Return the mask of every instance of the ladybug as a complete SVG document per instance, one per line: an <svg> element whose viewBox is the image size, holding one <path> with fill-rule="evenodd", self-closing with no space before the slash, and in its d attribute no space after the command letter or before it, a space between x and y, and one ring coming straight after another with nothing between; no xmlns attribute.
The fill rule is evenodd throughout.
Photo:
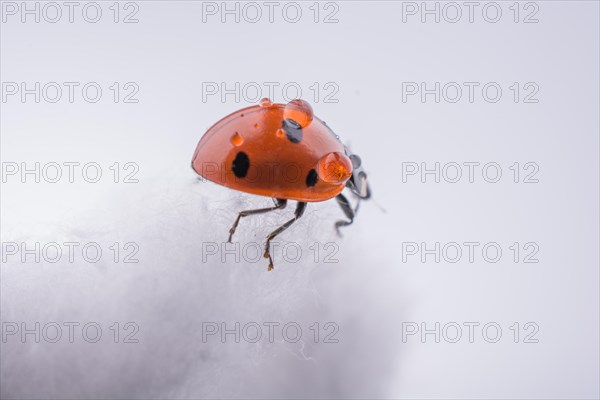
<svg viewBox="0 0 600 400"><path fill-rule="evenodd" d="M365 173L361 167L361 159L349 151L325 122L314 116L312 108L305 100L295 99L286 104L273 103L265 97L257 105L235 111L210 127L200 140L195 150L191 164L194 171L203 178L235 190L273 198L274 207L241 211L229 231L228 243L230 242L242 217L264 213L285 208L288 200L297 201L294 217L267 236L264 257L269 259L268 271L273 269L273 260L270 254L270 242L279 234L288 228L303 215L308 202L320 202L335 198L348 219L337 221L334 226L339 235L339 228L351 224L358 208L353 209L348 199L340 192L346 187L359 199L368 199L371 195Z"/></svg>

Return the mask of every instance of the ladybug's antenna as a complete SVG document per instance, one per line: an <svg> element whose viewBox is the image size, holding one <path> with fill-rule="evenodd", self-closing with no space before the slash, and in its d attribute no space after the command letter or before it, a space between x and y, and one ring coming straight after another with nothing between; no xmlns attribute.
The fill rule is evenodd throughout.
<svg viewBox="0 0 600 400"><path fill-rule="evenodd" d="M369 197L369 199L368 200L378 208L381 212L386 213L388 211L375 201L373 197ZM366 200L355 194L354 194L357 201L356 208L355 206L354 211L355 215L357 213L360 206L362 200Z"/></svg>
<svg viewBox="0 0 600 400"><path fill-rule="evenodd" d="M386 209L384 208L373 199L370 199L375 206L381 211L384 213L387 213Z"/></svg>

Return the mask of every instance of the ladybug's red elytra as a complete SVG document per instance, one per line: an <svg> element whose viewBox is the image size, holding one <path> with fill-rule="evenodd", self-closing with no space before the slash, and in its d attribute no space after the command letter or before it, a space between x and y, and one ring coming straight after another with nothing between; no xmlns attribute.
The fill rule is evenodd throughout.
<svg viewBox="0 0 600 400"><path fill-rule="evenodd" d="M286 104L273 103L265 97L258 105L238 110L220 120L205 133L197 145L192 161L192 167L195 172L206 179L229 188L257 195L271 197L276 204L272 207L240 212L228 234L230 243L241 217L285 208L288 199L298 201L293 218L268 235L263 257L270 259L268 270L273 269L273 261L270 252L270 241L302 216L308 202L318 202L336 198L348 220L336 222L335 227L338 233L341 226L351 225L357 210L352 208L348 200L341 192L346 186L359 199L369 199L370 192L360 158L348 150L326 123L314 116L312 108L305 100L295 99Z"/></svg>

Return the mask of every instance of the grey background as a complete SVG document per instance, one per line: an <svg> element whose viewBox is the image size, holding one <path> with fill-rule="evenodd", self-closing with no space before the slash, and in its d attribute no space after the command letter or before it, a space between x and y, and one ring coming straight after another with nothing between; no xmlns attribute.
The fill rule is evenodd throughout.
<svg viewBox="0 0 600 400"><path fill-rule="evenodd" d="M23 263L11 257L1 267L1 322L96 321L105 329L116 321L139 324L139 344L40 342L9 340L1 345L1 396L8 398L254 398L258 397L495 398L599 398L598 193L598 2L537 2L539 24L513 23L509 2L502 2L503 17L497 24L487 23L477 13L475 23L420 22L417 16L402 22L402 2L337 2L339 23L314 23L306 2L301 21L292 25L277 15L274 23L211 19L202 23L202 2L139 1L138 24L112 23L109 3L100 3L105 14L97 24L86 23L77 13L75 23L23 23L11 16L1 27L1 82L98 82L105 91L99 103L61 101L55 104L11 99L1 104L1 157L3 162L98 162L106 169L115 162L136 162L140 167L138 184L93 183L22 183L15 178L1 185L2 242L96 241L104 245L133 241L139 244L139 264L114 264L108 254L98 263ZM311 100L314 110L363 158L377 204L365 203L343 239L336 238L331 225L342 215L333 202L308 205L306 216L281 238L299 243L305 251L299 263L276 259L276 270L267 274L265 263L202 261L202 242L222 242L238 210L269 205L269 200L198 182L188 166L194 149L204 130L226 114L250 103L214 97L202 102L202 82L298 82L310 102L310 85L333 82L338 85L337 104ZM201 326L205 322L297 322L305 329L302 342L202 343ZM402 261L401 242L466 242L499 242L505 254L499 263L436 262ZM401 182L402 162L498 162L504 169L500 182L489 184L478 176L474 183ZM505 91L500 102L402 102L402 82L498 82ZM402 341L401 323L469 322L496 322L503 327L503 339L493 345L477 336L475 342ZM242 222L236 238L241 243L259 241L292 213L288 210ZM513 263L508 247L514 242L536 242L540 247L538 264ZM338 323L338 344L311 342L307 327L316 321ZM539 184L512 183L508 167L514 163L537 162ZM108 88L113 82L137 82L138 104L113 103ZM539 103L513 103L508 87L514 82L537 82ZM508 327L515 323L537 322L539 343L514 343ZM308 248L314 241L338 243L337 263L314 262ZM272 100L283 102L281 91Z"/></svg>

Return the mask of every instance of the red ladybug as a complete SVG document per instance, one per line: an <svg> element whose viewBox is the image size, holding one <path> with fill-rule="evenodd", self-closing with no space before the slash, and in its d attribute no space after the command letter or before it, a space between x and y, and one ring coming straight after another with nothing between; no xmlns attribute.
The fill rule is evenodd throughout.
<svg viewBox="0 0 600 400"><path fill-rule="evenodd" d="M273 198L275 205L271 207L240 212L229 232L229 243L241 218L247 216L285 208L288 199L298 201L293 218L267 236L264 257L269 259L268 271L274 267L270 251L270 241L302 216L308 202L321 202L335 197L349 221L337 221L335 227L339 235L339 227L352 224L356 211L341 192L346 187L361 200L371 197L365 173L361 168L361 160L357 155L351 154L325 122L314 116L311 106L304 100L293 100L287 104L276 104L267 99L262 99L259 105L241 109L225 117L211 127L200 140L193 155L192 164L194 171L204 178L232 189Z"/></svg>

